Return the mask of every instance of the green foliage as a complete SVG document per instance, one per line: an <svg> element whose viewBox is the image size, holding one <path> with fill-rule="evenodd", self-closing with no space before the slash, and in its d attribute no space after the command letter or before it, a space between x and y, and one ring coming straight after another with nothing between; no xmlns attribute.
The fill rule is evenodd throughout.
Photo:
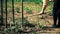
<svg viewBox="0 0 60 34"><path fill-rule="evenodd" d="M26 19L27 18L24 18L23 23L24 24L22 24L19 22L20 23L17 22L15 22L15 26L12 26L12 24L9 28L5 28L4 31L5 32L10 33L12 31L18 32L21 27L21 25L25 26L25 25L29 23ZM19 26L19 23L21 24Z"/></svg>
<svg viewBox="0 0 60 34"><path fill-rule="evenodd" d="M23 18L23 24L22 25L24 26L30 22L25 18Z"/></svg>
<svg viewBox="0 0 60 34"><path fill-rule="evenodd" d="M38 25L41 29L42 28L45 26L41 23L38 23Z"/></svg>
<svg viewBox="0 0 60 34"><path fill-rule="evenodd" d="M52 16L52 12L48 12L50 13L47 15Z"/></svg>
<svg viewBox="0 0 60 34"><path fill-rule="evenodd" d="M33 34L36 34L36 31L34 31Z"/></svg>
<svg viewBox="0 0 60 34"><path fill-rule="evenodd" d="M16 8L16 12L19 13L20 13L20 9L18 8Z"/></svg>
<svg viewBox="0 0 60 34"><path fill-rule="evenodd" d="M41 11L41 7L38 7L37 10L39 13Z"/></svg>
<svg viewBox="0 0 60 34"><path fill-rule="evenodd" d="M23 0L25 2L31 3L32 2L36 4L42 4L43 3L42 0ZM14 0L14 2L22 2L22 0L18 0ZM52 2L48 2L49 5L53 3ZM13 0L8 0L8 2L11 2Z"/></svg>
<svg viewBox="0 0 60 34"><path fill-rule="evenodd" d="M14 0L14 2L22 2L22 0ZM8 0L8 2L11 2L13 0Z"/></svg>
<svg viewBox="0 0 60 34"><path fill-rule="evenodd" d="M48 2L48 5L52 5L54 3L52 2Z"/></svg>
<svg viewBox="0 0 60 34"><path fill-rule="evenodd" d="M39 28L43 28L44 26L41 22L39 22L39 20L37 19L37 25ZM38 17L37 17L38 18Z"/></svg>
<svg viewBox="0 0 60 34"><path fill-rule="evenodd" d="M22 2L22 0L13 0L16 2Z"/></svg>
<svg viewBox="0 0 60 34"><path fill-rule="evenodd" d="M41 4L42 2L42 0L34 0L33 2L36 4Z"/></svg>
<svg viewBox="0 0 60 34"><path fill-rule="evenodd" d="M32 8L26 7L24 7L24 9L26 12L27 13L31 14L32 12Z"/></svg>
<svg viewBox="0 0 60 34"><path fill-rule="evenodd" d="M18 32L19 29L17 25L17 27L13 26L9 28L5 28L4 31L8 33L10 33L12 31Z"/></svg>
<svg viewBox="0 0 60 34"><path fill-rule="evenodd" d="M32 3L37 4L42 4L42 0L24 0L24 2Z"/></svg>

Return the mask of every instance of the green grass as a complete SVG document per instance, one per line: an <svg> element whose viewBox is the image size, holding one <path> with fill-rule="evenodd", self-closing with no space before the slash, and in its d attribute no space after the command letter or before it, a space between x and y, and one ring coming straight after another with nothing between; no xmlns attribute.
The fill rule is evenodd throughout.
<svg viewBox="0 0 60 34"><path fill-rule="evenodd" d="M24 6L24 10L27 11L25 12L31 14L32 13L32 9L33 8L29 7Z"/></svg>

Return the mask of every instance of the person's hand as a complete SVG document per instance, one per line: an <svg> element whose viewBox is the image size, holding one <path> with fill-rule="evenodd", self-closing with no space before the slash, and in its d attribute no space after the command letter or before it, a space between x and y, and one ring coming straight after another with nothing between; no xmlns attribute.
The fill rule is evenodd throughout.
<svg viewBox="0 0 60 34"><path fill-rule="evenodd" d="M54 0L49 0L50 2L54 2Z"/></svg>
<svg viewBox="0 0 60 34"><path fill-rule="evenodd" d="M44 14L44 11L41 11L37 14L41 15Z"/></svg>

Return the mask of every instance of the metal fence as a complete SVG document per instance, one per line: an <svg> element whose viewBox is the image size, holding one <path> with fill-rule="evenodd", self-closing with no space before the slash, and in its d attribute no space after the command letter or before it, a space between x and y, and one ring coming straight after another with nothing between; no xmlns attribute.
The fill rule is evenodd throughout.
<svg viewBox="0 0 60 34"><path fill-rule="evenodd" d="M3 26L3 0L0 0L0 8L1 16L0 14L1 18L0 21L2 22L0 22ZM7 12L8 14L7 8L8 4L7 6L7 0L4 0L5 4L5 8L6 14L6 29L7 27L7 15L8 17ZM13 24L15 22L14 11L14 0L12 0L12 5L11 3L12 7L12 11L13 19ZM22 25L23 23L23 0L22 1Z"/></svg>

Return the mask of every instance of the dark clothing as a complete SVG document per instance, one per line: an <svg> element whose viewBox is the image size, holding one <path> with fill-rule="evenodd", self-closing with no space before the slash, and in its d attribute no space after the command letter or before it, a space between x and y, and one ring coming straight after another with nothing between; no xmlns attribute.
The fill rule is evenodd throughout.
<svg viewBox="0 0 60 34"><path fill-rule="evenodd" d="M60 0L54 0L54 4L53 11L53 16L54 24L55 26L58 18L58 24L60 27Z"/></svg>

